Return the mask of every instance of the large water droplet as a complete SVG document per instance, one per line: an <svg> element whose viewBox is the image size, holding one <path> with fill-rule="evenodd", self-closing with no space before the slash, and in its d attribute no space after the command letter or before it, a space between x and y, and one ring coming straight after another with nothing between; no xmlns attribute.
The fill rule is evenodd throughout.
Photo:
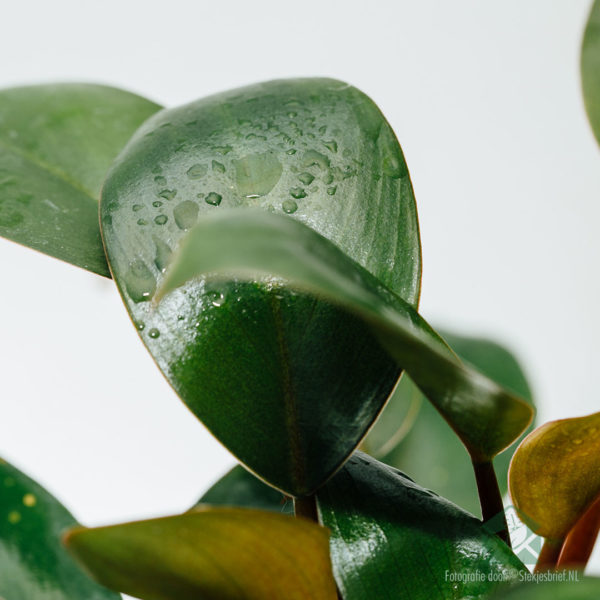
<svg viewBox="0 0 600 600"><path fill-rule="evenodd" d="M172 253L171 249L166 242L155 236L152 237L156 247L155 264L160 271L164 272L170 261L170 258Z"/></svg>
<svg viewBox="0 0 600 600"><path fill-rule="evenodd" d="M214 160L212 160L212 169L217 172L221 173L225 173L226 169L224 165L218 161Z"/></svg>
<svg viewBox="0 0 600 600"><path fill-rule="evenodd" d="M168 218L166 215L162 214L155 217L154 222L158 225L163 225L167 223L168 219Z"/></svg>
<svg viewBox="0 0 600 600"><path fill-rule="evenodd" d="M159 196L167 200L171 200L172 199L176 196L178 190L174 189L164 189L159 192L158 195Z"/></svg>
<svg viewBox="0 0 600 600"><path fill-rule="evenodd" d="M286 200L282 203L282 208L285 213L289 214L293 214L298 209L298 205L297 204L294 200L288 200L290 199Z"/></svg>
<svg viewBox="0 0 600 600"><path fill-rule="evenodd" d="M225 302L225 296L221 293L217 291L210 291L205 295L213 306L218 307L222 306Z"/></svg>
<svg viewBox="0 0 600 600"><path fill-rule="evenodd" d="M214 192L210 192L205 198L205 202L213 206L219 206L221 202L222 198L222 196L221 195Z"/></svg>
<svg viewBox="0 0 600 600"><path fill-rule="evenodd" d="M294 187L290 189L290 193L293 198L297 199L301 199L306 197L307 195L304 189L300 187Z"/></svg>
<svg viewBox="0 0 600 600"><path fill-rule="evenodd" d="M302 183L306 185L310 185L314 179L313 175L307 172L302 172L298 177L298 178Z"/></svg>
<svg viewBox="0 0 600 600"><path fill-rule="evenodd" d="M133 301L137 303L150 300L156 289L156 281L151 271L141 259L137 259L131 263L128 270L125 275L125 286L128 294Z"/></svg>
<svg viewBox="0 0 600 600"><path fill-rule="evenodd" d="M331 186L327 188L327 194L332 196L335 195L337 188L337 186Z"/></svg>
<svg viewBox="0 0 600 600"><path fill-rule="evenodd" d="M134 204L132 208L133 212L137 212L143 209L144 208L143 205L138 204Z"/></svg>
<svg viewBox="0 0 600 600"><path fill-rule="evenodd" d="M236 181L239 193L248 198L264 196L270 192L280 179L282 172L282 166L274 153L270 152L259 154L254 154L248 155L233 162L236 170Z"/></svg>
<svg viewBox="0 0 600 600"><path fill-rule="evenodd" d="M323 154L314 150L309 150L304 153L302 164L303 167L307 167L316 166L321 169L324 170L328 168L330 164L329 158Z"/></svg>
<svg viewBox="0 0 600 600"><path fill-rule="evenodd" d="M195 164L187 170L187 175L191 180L199 179L205 176L208 170L206 166L201 164Z"/></svg>
<svg viewBox="0 0 600 600"><path fill-rule="evenodd" d="M149 330L148 334L150 338L155 339L159 337L160 336L160 332L157 328L153 328Z"/></svg>
<svg viewBox="0 0 600 600"><path fill-rule="evenodd" d="M192 227L196 223L198 215L199 209L198 205L194 202L189 200L180 203L174 210L173 214L176 225L182 230L186 230Z"/></svg>

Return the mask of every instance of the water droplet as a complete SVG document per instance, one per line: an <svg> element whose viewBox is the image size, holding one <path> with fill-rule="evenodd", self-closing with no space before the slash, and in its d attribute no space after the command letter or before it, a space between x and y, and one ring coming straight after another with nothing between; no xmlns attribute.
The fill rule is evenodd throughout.
<svg viewBox="0 0 600 600"><path fill-rule="evenodd" d="M217 172L221 173L225 173L226 169L224 165L216 160L212 160L212 169Z"/></svg>
<svg viewBox="0 0 600 600"><path fill-rule="evenodd" d="M298 209L298 205L297 204L294 200L288 200L290 199L286 200L282 203L282 208L285 213L289 214L293 214Z"/></svg>
<svg viewBox="0 0 600 600"><path fill-rule="evenodd" d="M323 143L325 147L329 150L334 153L337 153L338 149L337 142L334 140L330 140L328 141L324 141Z"/></svg>
<svg viewBox="0 0 600 600"><path fill-rule="evenodd" d="M150 300L156 289L156 282L154 276L148 267L140 258L131 263L129 268L125 275L125 286L128 294L133 301L137 303Z"/></svg>
<svg viewBox="0 0 600 600"><path fill-rule="evenodd" d="M323 178L323 180L325 184L330 184L333 182L334 178L334 177L330 170Z"/></svg>
<svg viewBox="0 0 600 600"><path fill-rule="evenodd" d="M136 324L136 326L139 331L143 331L145 327L145 324L142 322L140 322Z"/></svg>
<svg viewBox="0 0 600 600"><path fill-rule="evenodd" d="M297 199L301 199L306 197L307 195L304 189L300 187L294 187L290 189L290 193L293 198Z"/></svg>
<svg viewBox="0 0 600 600"><path fill-rule="evenodd" d="M327 194L332 196L335 195L337 188L337 186L331 186L327 188Z"/></svg>
<svg viewBox="0 0 600 600"><path fill-rule="evenodd" d="M351 177L356 176L357 172L356 169L351 166L347 166L344 170L343 175L343 179L347 179Z"/></svg>
<svg viewBox="0 0 600 600"><path fill-rule="evenodd" d="M156 236L152 236L156 247L156 251L155 258L154 262L157 268L162 272L164 272L170 261L170 258L172 253L171 249L166 242Z"/></svg>
<svg viewBox="0 0 600 600"><path fill-rule="evenodd" d="M327 169L330 165L329 158L323 154L314 150L309 150L305 152L303 157L302 166L305 167L317 166L319 168L323 170Z"/></svg>
<svg viewBox="0 0 600 600"><path fill-rule="evenodd" d="M148 333L149 337L153 339L158 339L156 338L160 337L160 331L156 328L151 328Z"/></svg>
<svg viewBox="0 0 600 600"><path fill-rule="evenodd" d="M181 203L174 209L173 214L176 225L182 230L186 230L192 227L196 223L198 215L199 209L198 205L192 201L185 201Z"/></svg>
<svg viewBox="0 0 600 600"><path fill-rule="evenodd" d="M21 520L21 514L17 511L10 511L8 515L8 519L9 523L14 524L18 524Z"/></svg>
<svg viewBox="0 0 600 600"><path fill-rule="evenodd" d="M201 164L195 164L188 169L186 174L189 178L193 180L202 178L206 175L208 170L206 166Z"/></svg>
<svg viewBox="0 0 600 600"><path fill-rule="evenodd" d="M297 150L295 149L290 149L286 151L286 154L291 155L292 155L296 154Z"/></svg>
<svg viewBox="0 0 600 600"><path fill-rule="evenodd" d="M214 151L220 154L225 155L232 151L233 148L229 145L224 145L226 146L218 146L213 148Z"/></svg>
<svg viewBox="0 0 600 600"><path fill-rule="evenodd" d="M144 208L143 205L138 204L134 204L132 208L133 212L138 212Z"/></svg>
<svg viewBox="0 0 600 600"><path fill-rule="evenodd" d="M280 179L282 172L282 168L281 164L273 152L268 152L260 154L254 154L248 155L233 162L236 170L236 181L239 192L242 196L250 198L263 196L269 193L274 187Z"/></svg>
<svg viewBox="0 0 600 600"><path fill-rule="evenodd" d="M137 220L137 224L141 226L144 226L148 224L147 220L142 218L141 218Z"/></svg>
<svg viewBox="0 0 600 600"><path fill-rule="evenodd" d="M159 175L155 177L154 180L157 184L162 186L166 185L167 181L165 177Z"/></svg>
<svg viewBox="0 0 600 600"><path fill-rule="evenodd" d="M167 223L168 219L168 218L166 215L162 214L155 217L154 222L158 225L163 225Z"/></svg>
<svg viewBox="0 0 600 600"><path fill-rule="evenodd" d="M37 501L35 495L31 493L28 493L23 496L23 504L28 507L32 507L35 506Z"/></svg>
<svg viewBox="0 0 600 600"><path fill-rule="evenodd" d="M217 291L210 291L205 295L213 306L218 307L222 306L225 302L225 296L221 293Z"/></svg>
<svg viewBox="0 0 600 600"><path fill-rule="evenodd" d="M183 316L185 315L178 315L177 318L178 321L183 321L185 317Z"/></svg>
<svg viewBox="0 0 600 600"><path fill-rule="evenodd" d="M206 196L205 201L206 203L213 206L219 206L221 202L222 198L222 196L221 195L214 192L211 192Z"/></svg>
<svg viewBox="0 0 600 600"><path fill-rule="evenodd" d="M298 178L302 183L306 185L310 185L314 179L313 175L307 172L302 172L298 177Z"/></svg>
<svg viewBox="0 0 600 600"><path fill-rule="evenodd" d="M159 207L163 205L163 202L161 201L154 201L152 204L153 206L158 208Z"/></svg>
<svg viewBox="0 0 600 600"><path fill-rule="evenodd" d="M158 195L159 196L167 200L171 200L172 199L176 196L178 190L174 189L164 189L159 192Z"/></svg>

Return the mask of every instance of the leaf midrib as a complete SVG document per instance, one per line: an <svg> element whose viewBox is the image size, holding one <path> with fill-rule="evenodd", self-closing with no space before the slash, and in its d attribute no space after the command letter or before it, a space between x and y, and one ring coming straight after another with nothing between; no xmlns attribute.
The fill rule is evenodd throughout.
<svg viewBox="0 0 600 600"><path fill-rule="evenodd" d="M0 138L0 145L5 147L9 151L23 158L28 162L62 181L79 192L85 195L96 203L99 201L92 192L59 168L48 163L20 147L13 144L4 139Z"/></svg>

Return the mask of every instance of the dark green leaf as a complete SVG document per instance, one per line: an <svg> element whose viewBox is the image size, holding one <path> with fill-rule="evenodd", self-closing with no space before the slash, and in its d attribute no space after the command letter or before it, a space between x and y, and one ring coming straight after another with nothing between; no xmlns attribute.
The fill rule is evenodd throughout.
<svg viewBox="0 0 600 600"><path fill-rule="evenodd" d="M581 58L581 64L583 95L588 116L593 130L599 143L600 143L600 0L595 0L592 7L583 40Z"/></svg>
<svg viewBox="0 0 600 600"><path fill-rule="evenodd" d="M155 310L148 301L161 281L171 252L200 215L219 213L227 207L255 207L291 215L322 233L412 305L417 303L420 281L420 249L415 204L405 162L393 132L371 100L353 87L326 78L269 82L214 96L177 109L163 111L144 125L112 168L101 199L102 224L109 262L127 306L155 360L182 399L239 460L271 484L293 495L309 494L325 481L351 453L379 412L398 379L399 370L361 320L313 297L292 293L273 279L250 282L196 280L174 293Z"/></svg>
<svg viewBox="0 0 600 600"><path fill-rule="evenodd" d="M373 453L369 444L365 450L377 458L408 473L426 487L432 489L475 515L481 514L473 470L464 447L448 427L441 416L430 404L425 402L418 389L405 374L401 384L389 402L375 426L375 431L380 434L384 425L390 430L393 423L389 423L407 406L416 405L421 407L414 424L410 429L404 422L405 432L396 444L386 444L389 450L385 453ZM465 363L472 365L493 380L532 404L532 395L522 369L511 353L498 344L485 339L473 338L442 332L442 336ZM516 442L510 449L495 458L494 465L502 495L507 492L507 476L510 459L516 447ZM372 433L365 440L370 443Z"/></svg>
<svg viewBox="0 0 600 600"><path fill-rule="evenodd" d="M60 537L65 528L76 525L75 520L63 506L45 490L14 467L0 459L0 597L9 600L115 600L120 596L100 587L83 573L61 545Z"/></svg>
<svg viewBox="0 0 600 600"><path fill-rule="evenodd" d="M547 423L539 427L525 438L513 456L509 476L510 490L515 506L531 529L540 535L555 541L563 539L579 519L600 495L600 412L587 416L560 420Z"/></svg>
<svg viewBox="0 0 600 600"><path fill-rule="evenodd" d="M293 514L293 500L264 483L245 469L238 465L232 469L212 486L199 500L198 504L222 505L227 506L237 506L267 510L288 514Z"/></svg>
<svg viewBox="0 0 600 600"><path fill-rule="evenodd" d="M329 555L327 530L311 522L265 511L205 507L184 515L92 529L76 529L70 532L65 541L68 548L98 580L109 587L148 600L335 600L336 594Z"/></svg>
<svg viewBox="0 0 600 600"><path fill-rule="evenodd" d="M430 600L453 598L483 598L502 582L514 581L525 568L504 543L488 532L480 522L448 501L419 486L399 471L358 451L333 478L318 493L318 507L323 524L331 529L330 547L334 573L344 600L396 600L403 598ZM464 581L470 577L475 581Z"/></svg>
<svg viewBox="0 0 600 600"><path fill-rule="evenodd" d="M185 239L161 289L157 295L157 299L202 273L233 273L255 277L258 272L285 277L293 285L310 290L347 308L373 327L390 353L412 378L445 418L462 440L474 461L485 462L514 442L530 423L533 411L527 404L480 373L464 365L410 305L384 287L381 282L347 256L331 242L301 223L285 217L271 214L233 211L204 218Z"/></svg>
<svg viewBox="0 0 600 600"><path fill-rule="evenodd" d="M547 577L556 577L556 574L540 574L540 580L513 586L504 589L493 596L494 600L596 600L600 597L600 579L589 577L584 578L581 574L571 574L578 579L568 581L569 573L559 575L568 579L564 581L543 581Z"/></svg>
<svg viewBox="0 0 600 600"><path fill-rule="evenodd" d="M98 220L98 202L101 186L109 166L140 124L159 109L158 105L125 91L97 85L81 84L53 84L0 90L0 235L45 253L110 278L100 235Z"/></svg>

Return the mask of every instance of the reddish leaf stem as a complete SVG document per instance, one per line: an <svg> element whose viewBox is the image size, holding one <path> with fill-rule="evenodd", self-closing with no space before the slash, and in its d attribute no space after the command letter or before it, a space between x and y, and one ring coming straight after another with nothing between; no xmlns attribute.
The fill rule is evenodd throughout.
<svg viewBox="0 0 600 600"><path fill-rule="evenodd" d="M600 528L600 498L598 498L579 520L567 536L564 543L557 563L557 567L571 569L585 569L593 550Z"/></svg>

